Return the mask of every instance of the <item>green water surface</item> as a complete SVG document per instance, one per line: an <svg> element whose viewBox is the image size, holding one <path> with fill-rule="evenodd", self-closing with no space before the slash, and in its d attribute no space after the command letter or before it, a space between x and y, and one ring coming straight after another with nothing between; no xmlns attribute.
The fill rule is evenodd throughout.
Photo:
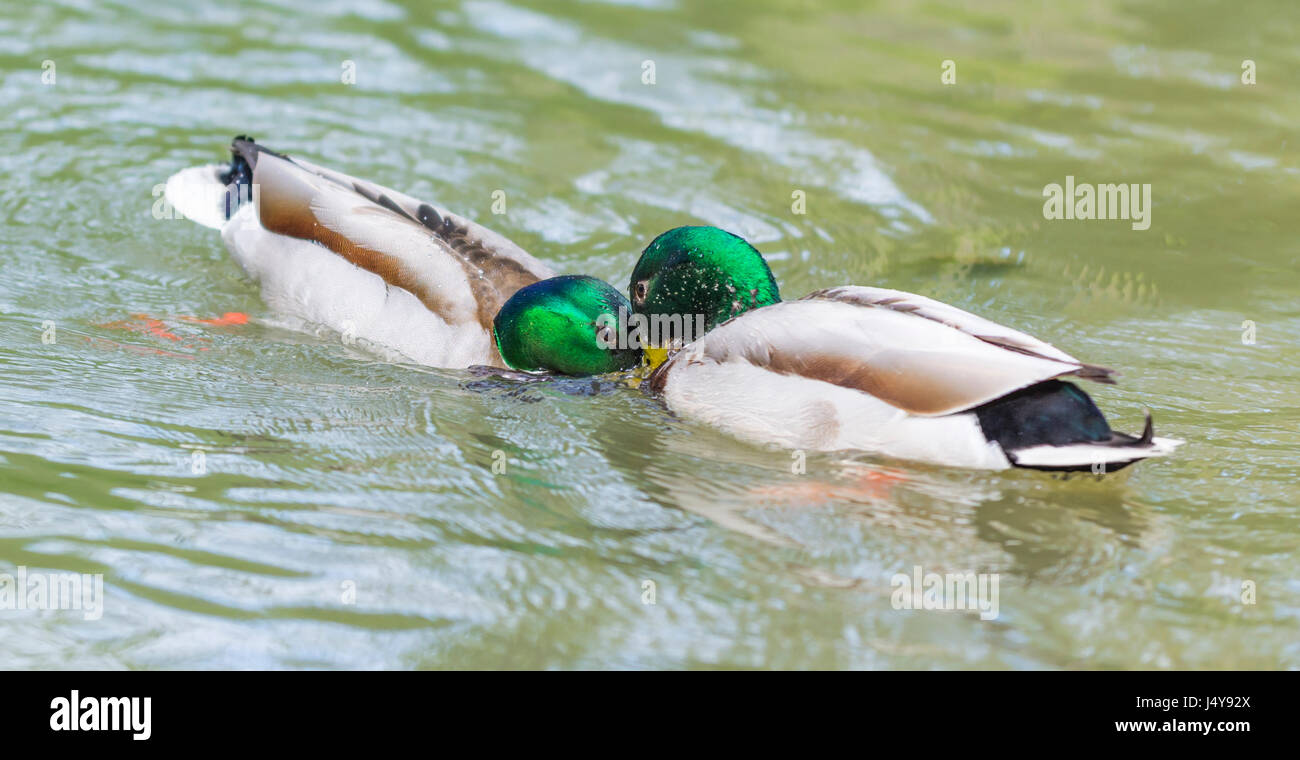
<svg viewBox="0 0 1300 760"><path fill-rule="evenodd" d="M1296 483L1300 422L1300 9L1290 2L932 2L611 0L607 2L339 0L177 3L0 0L0 571L103 573L105 602L97 621L77 611L0 610L0 668L686 668L1300 668L1300 489ZM1087 387L1118 429L1136 431L1149 407L1159 433L1188 441L1175 455L1104 479L952 470L861 456L811 455L799 476L789 452L750 445L673 417L651 396L604 381L523 385L382 362L333 337L281 330L211 229L152 215L158 186L181 167L216 161L239 132L277 149L436 201L498 230L562 271L596 274L622 288L642 246L676 224L715 224L747 236L767 255L787 297L846 282L918 291L1040 336L1085 360L1120 369L1120 385ZM913 570L999 574L999 615L893 609L891 576ZM1042 189L1071 175L1079 182L1151 184L1151 228L1120 221L1045 220ZM249 313L245 327L190 323L228 312Z"/></svg>

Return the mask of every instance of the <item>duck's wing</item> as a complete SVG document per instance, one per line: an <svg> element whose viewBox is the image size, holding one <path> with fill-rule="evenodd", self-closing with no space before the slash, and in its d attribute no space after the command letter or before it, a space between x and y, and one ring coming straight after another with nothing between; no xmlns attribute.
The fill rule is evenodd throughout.
<svg viewBox="0 0 1300 760"><path fill-rule="evenodd" d="M1039 382L1067 375L1094 378L1109 377L1110 372L1081 362L1041 341L929 299L905 293L865 288L840 288L750 311L717 327L676 354L650 377L651 389L662 390L675 368L707 363L744 362L782 375L795 375L864 392L915 416L935 416L962 412Z"/></svg>
<svg viewBox="0 0 1300 760"><path fill-rule="evenodd" d="M493 318L503 303L521 287L553 275L551 270L505 237L449 211L376 184L268 150L249 140L235 139L231 150L252 168L253 198L262 227L272 232L319 243L346 260L383 278L387 284L407 290L449 325L476 323L490 332Z"/></svg>
<svg viewBox="0 0 1300 760"><path fill-rule="evenodd" d="M842 286L816 291L806 296L801 300L824 300L839 301L865 307L890 309L928 319L961 331L992 345L1033 356L1079 365L1080 369L1073 374L1102 383L1113 384L1117 373L1112 369L1082 362L1042 340L942 302L924 296L897 290L860 286Z"/></svg>

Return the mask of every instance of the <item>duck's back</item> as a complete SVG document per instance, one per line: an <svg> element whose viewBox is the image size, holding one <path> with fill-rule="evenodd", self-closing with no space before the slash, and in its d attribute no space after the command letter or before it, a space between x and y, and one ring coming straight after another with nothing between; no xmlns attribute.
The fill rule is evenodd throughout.
<svg viewBox="0 0 1300 760"><path fill-rule="evenodd" d="M1113 384L1113 370L1082 362L1041 340L921 295L877 288L848 286L815 292L801 300L774 304L747 312L723 323L664 362L648 379L651 390L662 394L669 407L682 416L699 419L745 439L796 449L869 451L896 457L966 467L1001 469L1012 466L1051 470L1113 470L1172 451L1180 441L1154 437L1150 417L1141 436L1114 432L1087 394L1062 378L1082 378Z"/></svg>
<svg viewBox="0 0 1300 760"><path fill-rule="evenodd" d="M491 335L492 319L503 303L521 287L552 275L546 266L507 239L471 221L387 188L270 151L245 138L234 140L232 167L204 167L184 171L168 183L168 199L199 223L218 221L226 244L241 267L261 284L265 301L282 316L308 327L323 326L389 357L442 367L502 364ZM241 206L223 199L215 213L192 187L204 181L218 187L236 185L245 201Z"/></svg>

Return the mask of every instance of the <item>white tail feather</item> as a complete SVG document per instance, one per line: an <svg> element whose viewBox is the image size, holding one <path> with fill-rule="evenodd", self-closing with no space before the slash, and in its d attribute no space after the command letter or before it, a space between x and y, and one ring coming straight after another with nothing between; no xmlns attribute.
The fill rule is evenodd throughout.
<svg viewBox="0 0 1300 760"><path fill-rule="evenodd" d="M220 230L226 223L224 209L225 187L218 176L227 167L215 164L188 168L178 172L168 179L165 188L165 197L168 203L175 211L203 226Z"/></svg>
<svg viewBox="0 0 1300 760"><path fill-rule="evenodd" d="M1111 446L1088 443L1054 446L1044 445L1015 450L1009 453L1016 465L1024 467L1047 468L1051 469L1089 467L1100 470L1110 465L1127 464L1151 457L1167 455L1184 442L1178 439L1155 437L1150 443L1130 446Z"/></svg>

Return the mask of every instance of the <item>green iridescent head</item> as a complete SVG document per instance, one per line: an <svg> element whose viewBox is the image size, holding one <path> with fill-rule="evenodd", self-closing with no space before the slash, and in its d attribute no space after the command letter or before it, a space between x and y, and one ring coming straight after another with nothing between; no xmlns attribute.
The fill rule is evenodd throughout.
<svg viewBox="0 0 1300 760"><path fill-rule="evenodd" d="M513 369L529 371L546 371L575 376L595 375L632 368L640 362L640 348L620 348L619 336L626 333L621 323L632 311L630 303L613 287L599 279L577 275L566 275L536 282L518 290L502 307L494 319L494 334L499 351L506 364Z"/></svg>
<svg viewBox="0 0 1300 760"><path fill-rule="evenodd" d="M644 251L634 269L629 285L629 294L636 312L652 315L704 315L705 329L709 329L741 313L780 301L778 287L765 260L760 253L742 238L715 227L689 226L672 229L658 236Z"/></svg>

